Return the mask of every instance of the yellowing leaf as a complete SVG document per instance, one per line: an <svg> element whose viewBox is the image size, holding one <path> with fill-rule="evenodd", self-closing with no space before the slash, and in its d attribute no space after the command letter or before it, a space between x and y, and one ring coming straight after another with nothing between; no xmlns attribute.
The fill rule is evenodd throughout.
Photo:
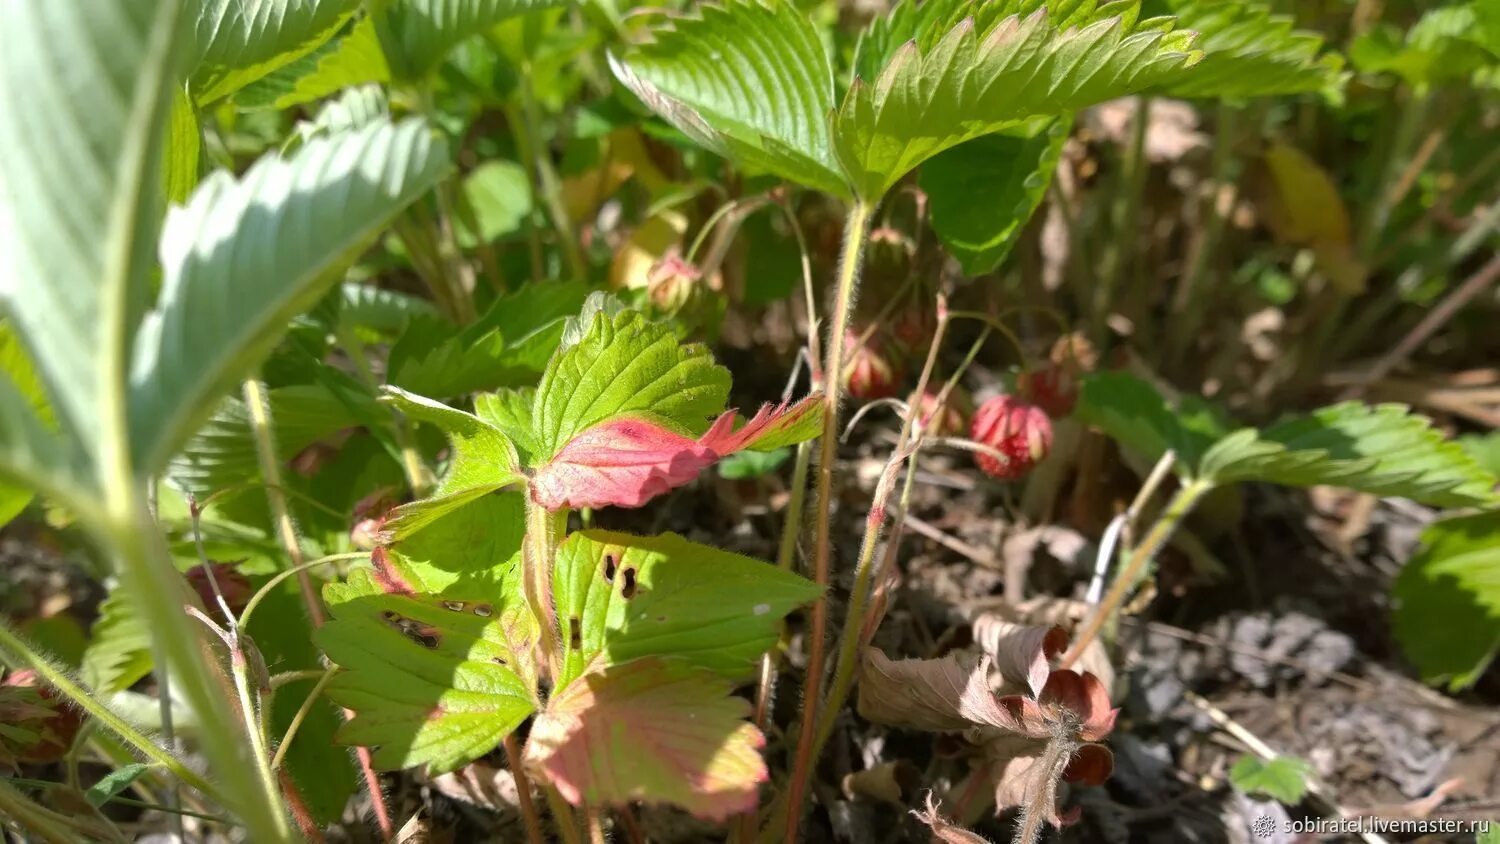
<svg viewBox="0 0 1500 844"><path fill-rule="evenodd" d="M1353 253L1350 219L1344 202L1330 176L1311 158L1296 148L1280 142L1272 142L1264 156L1266 179L1260 207L1267 225L1277 239L1285 243L1304 246L1312 249L1320 268L1337 289L1346 295L1355 295L1363 291L1368 270Z"/></svg>
<svg viewBox="0 0 1500 844"><path fill-rule="evenodd" d="M721 820L756 807L759 785L767 779L767 768L758 750L765 744L761 732L744 719L750 708L746 700L731 695L731 684L708 672L674 661L650 657L586 674L554 697L532 727L525 762L575 804L618 805L636 801L672 803L699 817Z"/></svg>

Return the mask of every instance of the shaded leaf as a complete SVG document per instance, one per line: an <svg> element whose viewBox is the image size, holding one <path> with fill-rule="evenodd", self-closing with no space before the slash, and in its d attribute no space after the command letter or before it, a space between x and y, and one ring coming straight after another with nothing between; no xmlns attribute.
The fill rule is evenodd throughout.
<svg viewBox="0 0 1500 844"><path fill-rule="evenodd" d="M346 88L369 83L381 83L390 81L390 73L376 33L373 19L367 16L359 19L347 34L327 42L317 49L281 67L241 90L235 96L236 105L249 109L285 109L315 101Z"/></svg>
<svg viewBox="0 0 1500 844"><path fill-rule="evenodd" d="M703 4L652 29L647 40L610 59L615 75L655 112L702 145L748 169L765 171L830 194L847 195L848 188L833 155L827 117L835 106L832 64L822 40L806 13L789 0L728 0L721 4Z"/></svg>
<svg viewBox="0 0 1500 844"><path fill-rule="evenodd" d="M819 589L809 581L764 562L692 542L674 534L646 537L603 531L582 531L568 536L556 556L554 597L560 624L567 635L562 671L556 685L560 690L595 663L616 664L648 656L671 656L731 679L748 677L758 657L776 642L781 619L794 608L815 599ZM571 636L575 622L578 636Z"/></svg>
<svg viewBox="0 0 1500 844"><path fill-rule="evenodd" d="M97 807L102 805L125 790L137 779L149 770L149 766L141 763L130 763L110 772L88 788L84 795L89 804Z"/></svg>
<svg viewBox="0 0 1500 844"><path fill-rule="evenodd" d="M566 5L566 0L404 0L386 7L389 35L382 33L387 59L398 78L413 80L435 69L451 49L466 39L478 35L506 18L532 11Z"/></svg>
<svg viewBox="0 0 1500 844"><path fill-rule="evenodd" d="M1178 21L1178 26L1199 33L1195 46L1205 54L1192 73L1166 84L1161 91L1171 96L1184 97L1244 98L1318 91L1339 86L1343 60L1337 53L1320 53L1324 38L1316 32L1295 29L1295 20L1287 15L1273 14L1268 6L1253 2L1219 2L1215 0L1170 0L1165 4Z"/></svg>
<svg viewBox="0 0 1500 844"><path fill-rule="evenodd" d="M542 773L572 804L623 805L635 801L671 803L701 817L720 820L756 807L759 785L769 777L759 751L765 742L759 730L744 720L751 710L747 700L732 695L729 681L681 662L650 658L590 672L553 697L532 728L526 751L526 765Z"/></svg>
<svg viewBox="0 0 1500 844"><path fill-rule="evenodd" d="M105 695L126 690L150 673L154 665L149 627L138 614L121 587L116 586L100 604L98 617L90 631L90 640L82 661L82 679L96 694Z"/></svg>
<svg viewBox="0 0 1500 844"><path fill-rule="evenodd" d="M1394 585L1394 633L1426 681L1448 680L1450 688L1457 690L1473 685L1485 671L1500 646L1500 512L1493 512L1435 522L1423 532L1421 550L1404 566Z"/></svg>
<svg viewBox="0 0 1500 844"><path fill-rule="evenodd" d="M133 451L143 469L156 471L212 410L212 404L267 353L292 316L312 306L338 277L336 271L390 218L435 183L448 165L446 146L419 120L376 123L356 132L309 142L291 158L265 157L239 179L221 171L207 178L187 205L170 212L160 245L164 276L159 301L138 332L132 364L129 400Z"/></svg>
<svg viewBox="0 0 1500 844"><path fill-rule="evenodd" d="M1084 377L1080 390L1076 413L1080 420L1097 427L1148 463L1156 460L1169 449L1176 451L1179 474L1191 476L1196 471L1199 460L1218 438L1229 432L1229 427L1210 406L1192 397L1184 397L1175 409L1148 383L1126 373L1102 372Z"/></svg>
<svg viewBox="0 0 1500 844"><path fill-rule="evenodd" d="M969 276L994 271L1009 253L1021 230L1045 195L1073 121L1059 118L1029 137L1006 135L994 135L977 138L938 154L922 166L918 182L928 197L932 228Z"/></svg>
<svg viewBox="0 0 1500 844"><path fill-rule="evenodd" d="M318 644L343 670L327 686L328 697L356 714L338 732L340 742L374 747L374 764L385 769L424 766L430 774L449 771L492 750L536 708L528 685L515 666L530 655L516 653L504 627L525 609L507 604L507 596L520 592L473 596L466 600L386 593L377 586L367 569L356 569L344 584L330 583L323 590L332 618L314 634Z"/></svg>

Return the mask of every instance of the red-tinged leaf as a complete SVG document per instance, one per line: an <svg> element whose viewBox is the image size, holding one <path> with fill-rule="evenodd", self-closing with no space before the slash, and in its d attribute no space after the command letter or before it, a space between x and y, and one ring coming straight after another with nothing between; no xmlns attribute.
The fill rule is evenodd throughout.
<svg viewBox="0 0 1500 844"><path fill-rule="evenodd" d="M605 506L638 507L658 495L689 482L720 456L706 446L645 419L621 418L594 426L573 438L544 466L537 470L530 483L533 500L550 510Z"/></svg>
<svg viewBox="0 0 1500 844"><path fill-rule="evenodd" d="M743 719L749 712L748 702L730 694L732 684L712 674L675 661L647 658L587 673L554 697L532 727L525 762L574 804L619 805L634 801L672 803L699 817L721 820L756 807L759 785L767 780L767 768L759 752L765 741L759 730Z"/></svg>
<svg viewBox="0 0 1500 844"><path fill-rule="evenodd" d="M815 437L822 428L822 396L812 395L794 404L765 405L743 426L735 430L736 411L721 414L697 441L648 418L637 416L620 417L590 427L563 445L549 462L538 469L531 480L532 499L548 509L616 506L637 508L658 495L691 482L705 467L742 449L771 450Z"/></svg>

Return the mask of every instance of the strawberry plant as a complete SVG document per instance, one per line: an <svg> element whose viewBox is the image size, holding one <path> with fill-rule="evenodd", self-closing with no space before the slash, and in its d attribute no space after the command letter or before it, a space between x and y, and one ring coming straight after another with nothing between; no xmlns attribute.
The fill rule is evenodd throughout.
<svg viewBox="0 0 1500 844"><path fill-rule="evenodd" d="M1500 22L1487 2L1361 4L1347 15L1316 5L1163 0L678 0L650 5L553 0L0 0L0 392L0 824L30 840L391 840L662 841L1007 840L1244 837L1223 793L1343 813L1351 805L1443 807L1458 785L1438 764L1357 798L1335 793L1430 754L1400 733L1411 684L1446 683L1441 709L1494 707L1496 491L1495 248ZM1262 738L1234 719L1233 695L1290 696L1308 730ZM1343 759L1370 722L1381 724L1381 763ZM1172 647L1235 653L1216 676ZM1300 625L1295 646L1251 635ZM1330 687L1382 692L1350 704Z"/></svg>

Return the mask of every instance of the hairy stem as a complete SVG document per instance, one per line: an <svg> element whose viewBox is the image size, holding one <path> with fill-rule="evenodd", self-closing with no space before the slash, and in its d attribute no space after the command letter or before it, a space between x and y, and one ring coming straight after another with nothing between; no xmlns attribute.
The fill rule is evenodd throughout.
<svg viewBox="0 0 1500 844"><path fill-rule="evenodd" d="M546 839L543 830L540 817L531 792L531 784L525 772L520 742L512 731L503 740L506 759L515 781L521 813L527 833L528 844L545 844Z"/></svg>
<svg viewBox="0 0 1500 844"><path fill-rule="evenodd" d="M858 279L872 207L863 200L857 200L850 209L846 223L836 285L834 317L828 329L825 357L825 410L818 469L817 504L814 557L814 582L825 592L829 582L831 549L832 480L837 454L842 379L844 340ZM826 594L821 592L812 609L800 732L788 793L787 840L795 840L801 817L801 807L811 767L818 706L822 694L823 668L828 609Z"/></svg>
<svg viewBox="0 0 1500 844"><path fill-rule="evenodd" d="M522 561L522 587L529 608L537 624L546 672L554 681L561 673L561 656L558 649L559 632L553 600L552 582L554 557L567 521L567 510L552 513L529 499L526 503L526 530Z"/></svg>
<svg viewBox="0 0 1500 844"><path fill-rule="evenodd" d="M1091 615L1078 635L1073 646L1060 663L1059 668L1072 668L1084 650L1100 632L1138 581L1147 564L1165 545L1182 521L1205 494L1213 488L1213 484L1203 480L1194 480L1179 489L1163 512L1157 519L1140 544L1136 546L1108 592Z"/></svg>

